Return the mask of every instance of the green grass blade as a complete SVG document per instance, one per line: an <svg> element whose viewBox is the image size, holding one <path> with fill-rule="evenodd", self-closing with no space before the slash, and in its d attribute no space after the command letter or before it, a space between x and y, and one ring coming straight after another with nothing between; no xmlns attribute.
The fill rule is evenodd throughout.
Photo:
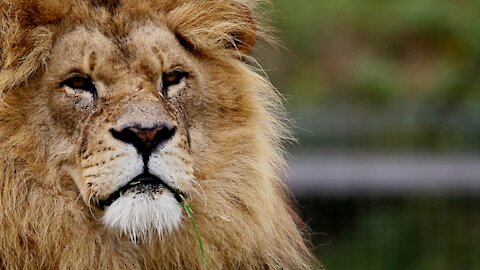
<svg viewBox="0 0 480 270"><path fill-rule="evenodd" d="M196 222L194 218L193 217L193 212L192 210L186 201L186 199L181 195L180 194L181 201L182 199L182 204L188 217L191 221L193 225L195 231L199 246L202 260L202 262L205 266L206 264L206 260L205 253L202 240L201 235Z"/></svg>

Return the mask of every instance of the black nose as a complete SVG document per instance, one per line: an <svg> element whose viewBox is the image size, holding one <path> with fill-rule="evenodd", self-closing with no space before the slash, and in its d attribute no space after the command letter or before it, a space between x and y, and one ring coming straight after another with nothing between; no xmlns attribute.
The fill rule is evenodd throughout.
<svg viewBox="0 0 480 270"><path fill-rule="evenodd" d="M164 124L149 128L144 128L137 126L126 127L119 131L112 128L110 131L114 138L115 138L126 143L132 144L138 151L142 156L147 157L161 144L167 141L172 138L176 131L176 127L168 124Z"/></svg>

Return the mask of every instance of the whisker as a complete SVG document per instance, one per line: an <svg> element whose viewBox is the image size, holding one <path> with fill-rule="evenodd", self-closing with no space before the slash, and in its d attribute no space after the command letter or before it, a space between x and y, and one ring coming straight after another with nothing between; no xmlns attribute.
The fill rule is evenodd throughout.
<svg viewBox="0 0 480 270"><path fill-rule="evenodd" d="M87 169L94 167L95 167L106 164L106 163L111 162L125 156L127 156L127 154L123 153L122 154L118 154L108 159L104 159L96 161L93 163L87 164L82 168ZM85 159L84 161L86 161Z"/></svg>
<svg viewBox="0 0 480 270"><path fill-rule="evenodd" d="M91 214L95 221L99 221L98 220L96 216L93 211L92 206L92 202L95 203L94 200L94 193L92 192L90 192L89 195L87 202L87 206L89 210L90 214Z"/></svg>

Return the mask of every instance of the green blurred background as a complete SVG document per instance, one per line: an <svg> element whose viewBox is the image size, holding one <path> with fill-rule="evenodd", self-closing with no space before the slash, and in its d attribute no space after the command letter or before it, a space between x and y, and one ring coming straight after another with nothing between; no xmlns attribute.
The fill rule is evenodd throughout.
<svg viewBox="0 0 480 270"><path fill-rule="evenodd" d="M301 144L290 146L292 170L290 184L304 219L312 229L311 237L318 257L327 269L456 270L480 269L480 182L480 26L480 1L400 0L373 1L339 0L272 0L273 21L284 47L276 50L266 47L255 52L274 85L284 94L289 112L295 123L295 134Z"/></svg>

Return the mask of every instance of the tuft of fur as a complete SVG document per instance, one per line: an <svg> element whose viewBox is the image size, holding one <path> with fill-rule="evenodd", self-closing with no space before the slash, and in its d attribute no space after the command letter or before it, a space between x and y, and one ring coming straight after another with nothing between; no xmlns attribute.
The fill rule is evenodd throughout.
<svg viewBox="0 0 480 270"><path fill-rule="evenodd" d="M140 195L130 194L126 195L114 202L106 211L102 219L104 224L109 224L109 227L120 228L121 232L129 237L134 242L143 241L152 242L152 236L156 235L161 239L164 233L170 233L176 229L176 225L173 221L180 219L182 208L176 201L173 196L166 196L163 193L155 197L164 197L154 199L147 195L139 194ZM149 220L152 222L145 224L142 220ZM165 209L160 213L158 209Z"/></svg>
<svg viewBox="0 0 480 270"><path fill-rule="evenodd" d="M254 20L258 0L71 0L59 1L47 0L0 0L0 92L2 96L0 107L0 238L0 269L205 269L201 261L195 232L177 205L169 207L173 212L169 216L182 215L184 222L177 228L155 228L162 236L147 241L134 243L138 235L123 236L102 225L101 218L120 225L124 220L116 220L115 212L122 211L122 205L129 204L130 196L119 200L104 213L91 209L81 199L79 188L64 169L67 160L60 158L75 147L64 142L65 133L52 134L48 132L55 124L44 118L50 112L46 105L52 100L41 91L40 79L54 67L50 66L53 45L66 33L78 27L100 29L102 34L113 39L125 36L137 24L148 22L167 26L194 59L206 68L203 75L209 80L207 89L215 89L192 100L195 110L186 114L187 122L201 118L201 123L192 125L192 153L198 192L190 194L189 201L203 239L208 269L310 269L319 267L303 239L303 225L291 206L283 179L285 166L282 142L289 137L280 96L266 79L258 74L242 60L249 52L257 39L272 40L259 22ZM151 203L146 199L135 207L162 207ZM129 216L133 219L140 218L132 212Z"/></svg>

